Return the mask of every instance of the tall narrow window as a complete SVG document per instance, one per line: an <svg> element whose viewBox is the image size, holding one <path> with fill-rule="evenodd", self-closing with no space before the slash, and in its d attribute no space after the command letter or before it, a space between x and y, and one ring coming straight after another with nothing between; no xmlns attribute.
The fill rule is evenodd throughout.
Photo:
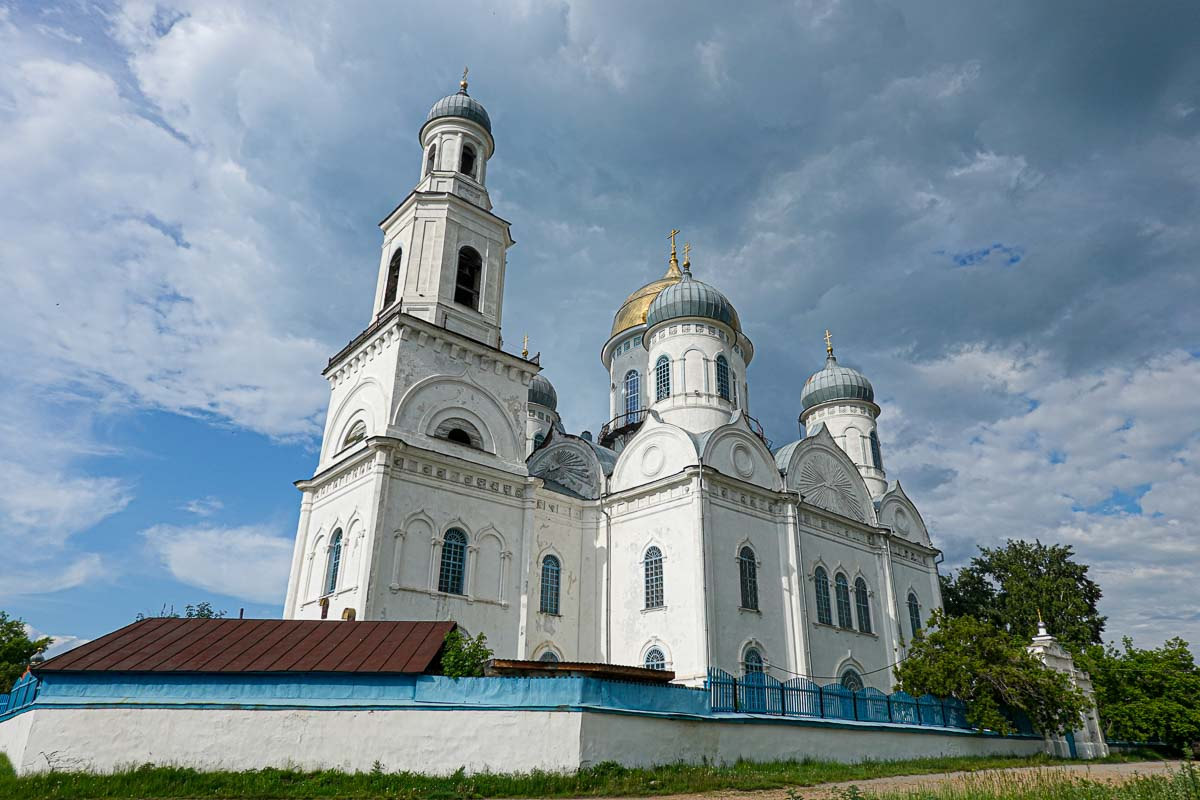
<svg viewBox="0 0 1200 800"><path fill-rule="evenodd" d="M328 551L326 577L324 595L332 594L337 589L342 549L343 534L341 530L337 528L332 535Z"/></svg>
<svg viewBox="0 0 1200 800"><path fill-rule="evenodd" d="M459 304L478 310L482 269L482 257L473 247L465 246L459 250L454 301Z"/></svg>
<svg viewBox="0 0 1200 800"><path fill-rule="evenodd" d="M867 585L863 577L858 577L855 582L855 602L858 621L858 630L864 633L872 633L870 613L869 597Z"/></svg>
<svg viewBox="0 0 1200 800"><path fill-rule="evenodd" d="M922 627L919 601L914 592L909 592L907 600L907 604L911 631L912 637L916 637L918 632Z"/></svg>
<svg viewBox="0 0 1200 800"><path fill-rule="evenodd" d="M738 559L739 565L741 593L741 607L745 609L758 610L757 566L754 552L749 546L741 547Z"/></svg>
<svg viewBox="0 0 1200 800"><path fill-rule="evenodd" d="M643 565L644 569L644 586L645 608L649 609L663 607L664 600L663 558L659 547L651 546L645 553Z"/></svg>
<svg viewBox="0 0 1200 800"><path fill-rule="evenodd" d="M845 575L838 573L835 578L835 590L837 605L838 623L839 627L853 629L853 624L849 592L848 581Z"/></svg>
<svg viewBox="0 0 1200 800"><path fill-rule="evenodd" d="M664 400L671 395L671 380L670 369L671 363L667 356L663 355L657 361L655 367L655 377L656 401Z"/></svg>
<svg viewBox="0 0 1200 800"><path fill-rule="evenodd" d="M764 673L764 661L759 650L753 647L746 649L744 656L744 670L746 674L755 673Z"/></svg>
<svg viewBox="0 0 1200 800"><path fill-rule="evenodd" d="M437 144L432 144L429 149L426 164L426 174L432 171L436 168L436 164Z"/></svg>
<svg viewBox="0 0 1200 800"><path fill-rule="evenodd" d="M402 249L398 247L390 260L385 288L385 292L381 310L388 308L395 302L397 296L399 279L402 256Z"/></svg>
<svg viewBox="0 0 1200 800"><path fill-rule="evenodd" d="M718 392L722 399L731 400L730 373L728 363L724 355L718 355L716 362L716 376Z"/></svg>
<svg viewBox="0 0 1200 800"><path fill-rule="evenodd" d="M546 438L544 434L539 432L534 435L533 440L535 450L542 445Z"/></svg>
<svg viewBox="0 0 1200 800"><path fill-rule="evenodd" d="M662 650L656 646L647 651L644 661L644 667L648 669L661 670L666 670L666 659Z"/></svg>
<svg viewBox="0 0 1200 800"><path fill-rule="evenodd" d="M732 402L735 407L739 407L737 377L735 373L731 373Z"/></svg>
<svg viewBox="0 0 1200 800"><path fill-rule="evenodd" d="M463 147L460 164L460 172L475 178L476 153L474 148L471 145L467 144Z"/></svg>
<svg viewBox="0 0 1200 800"><path fill-rule="evenodd" d="M636 370L631 370L625 374L624 382L625 402L625 414L633 414L640 410L640 373Z"/></svg>
<svg viewBox="0 0 1200 800"><path fill-rule="evenodd" d="M464 594L464 580L466 568L467 544L467 535L459 529L451 529L445 535L442 547L438 589L441 592L460 595Z"/></svg>
<svg viewBox="0 0 1200 800"><path fill-rule="evenodd" d="M561 565L559 559L552 555L546 555L542 561L540 611L545 614L558 615L560 606Z"/></svg>
<svg viewBox="0 0 1200 800"><path fill-rule="evenodd" d="M872 430L869 435L869 443L872 461L875 468L882 470L882 459L879 439L876 431Z"/></svg>
<svg viewBox="0 0 1200 800"><path fill-rule="evenodd" d="M826 570L818 565L814 571L814 581L818 622L827 625L832 625L832 615L829 591L829 582Z"/></svg>

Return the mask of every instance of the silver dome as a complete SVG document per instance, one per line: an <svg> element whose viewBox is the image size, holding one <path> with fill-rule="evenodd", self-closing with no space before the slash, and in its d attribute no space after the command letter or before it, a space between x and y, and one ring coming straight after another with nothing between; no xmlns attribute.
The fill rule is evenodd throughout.
<svg viewBox="0 0 1200 800"><path fill-rule="evenodd" d="M490 136L492 132L490 118L485 108L476 100L468 95L464 89L455 94L443 98L433 105L428 115L426 124L438 118L451 117L460 117L474 122L482 126Z"/></svg>
<svg viewBox="0 0 1200 800"><path fill-rule="evenodd" d="M557 411L557 394L551 382L541 374L537 374L531 379L528 390L528 402L546 407L554 411Z"/></svg>
<svg viewBox="0 0 1200 800"><path fill-rule="evenodd" d="M835 357L830 353L823 369L813 374L806 380L801 393L802 408L805 410L822 403L838 400L858 400L874 403L873 388L869 380L861 373L854 369L838 365Z"/></svg>
<svg viewBox="0 0 1200 800"><path fill-rule="evenodd" d="M685 272L681 280L663 289L649 306L646 319L648 329L659 323L678 318L695 317L710 319L726 324L737 332L741 331L740 320L732 304L720 291L708 284L692 279L690 272Z"/></svg>

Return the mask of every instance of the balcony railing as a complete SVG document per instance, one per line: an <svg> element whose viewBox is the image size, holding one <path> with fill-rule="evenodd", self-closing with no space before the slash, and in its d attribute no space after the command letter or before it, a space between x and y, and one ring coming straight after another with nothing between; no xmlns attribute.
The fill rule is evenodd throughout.
<svg viewBox="0 0 1200 800"><path fill-rule="evenodd" d="M618 435L630 432L640 426L645 419L646 409L635 410L617 416L604 425L599 432L598 443L602 446L608 447Z"/></svg>

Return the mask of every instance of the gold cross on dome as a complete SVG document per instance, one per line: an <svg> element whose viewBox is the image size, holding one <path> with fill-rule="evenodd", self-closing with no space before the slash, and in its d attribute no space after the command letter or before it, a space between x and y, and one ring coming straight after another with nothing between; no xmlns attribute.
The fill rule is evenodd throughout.
<svg viewBox="0 0 1200 800"><path fill-rule="evenodd" d="M832 356L833 352L832 343L832 336L830 331L826 329L824 337L827 349L827 354Z"/></svg>
<svg viewBox="0 0 1200 800"><path fill-rule="evenodd" d="M671 255L674 257L676 254L676 246L675 237L681 232L677 229L672 229L668 237L671 242Z"/></svg>
<svg viewBox="0 0 1200 800"><path fill-rule="evenodd" d="M527 359L529 354L528 347L528 342L529 338L528 335L524 335L523 342L522 357Z"/></svg>
<svg viewBox="0 0 1200 800"><path fill-rule="evenodd" d="M465 91L468 85L467 78L469 70L468 66L464 66L462 77L460 81L460 85L461 89Z"/></svg>
<svg viewBox="0 0 1200 800"><path fill-rule="evenodd" d="M685 258L684 259L685 263L690 263L690 243L685 242L684 249L684 254Z"/></svg>

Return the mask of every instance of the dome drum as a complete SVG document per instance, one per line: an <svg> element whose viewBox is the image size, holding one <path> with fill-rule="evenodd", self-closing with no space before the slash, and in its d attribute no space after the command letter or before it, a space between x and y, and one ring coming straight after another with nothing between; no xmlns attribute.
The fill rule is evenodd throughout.
<svg viewBox="0 0 1200 800"><path fill-rule="evenodd" d="M419 133L419 140L424 142L424 134L429 125L440 119L455 118L469 121L479 126L487 135L488 142L494 150L490 117L488 113L481 103L468 95L464 89L457 93L443 98L433 105Z"/></svg>
<svg viewBox="0 0 1200 800"><path fill-rule="evenodd" d="M733 306L723 293L708 284L692 279L686 273L682 280L663 289L649 306L646 317L647 328L672 320L691 317L707 319L725 324L737 333L741 332L740 320Z"/></svg>
<svg viewBox="0 0 1200 800"><path fill-rule="evenodd" d="M839 365L831 354L827 360L825 367L808 378L803 387L801 394L802 409L806 412L818 405L835 401L860 401L874 405L874 392L870 381L861 373L851 368Z"/></svg>

